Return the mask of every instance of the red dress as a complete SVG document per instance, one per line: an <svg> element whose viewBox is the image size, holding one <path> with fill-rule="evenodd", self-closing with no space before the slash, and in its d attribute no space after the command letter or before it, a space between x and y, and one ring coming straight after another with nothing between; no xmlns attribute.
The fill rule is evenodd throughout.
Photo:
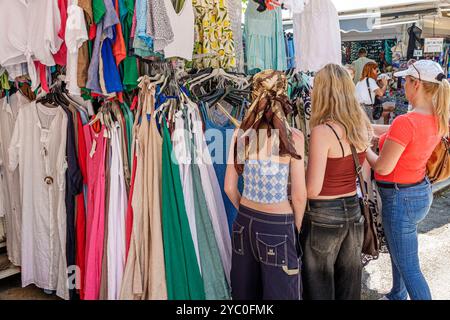
<svg viewBox="0 0 450 320"><path fill-rule="evenodd" d="M79 281L80 299L84 300L84 290L85 268L85 254L86 232L86 214L84 198L84 192L76 196L77 217L76 220L76 264L79 269ZM78 131L78 156L80 168L83 178L83 185L87 186L87 155L84 131L80 115L77 113Z"/></svg>

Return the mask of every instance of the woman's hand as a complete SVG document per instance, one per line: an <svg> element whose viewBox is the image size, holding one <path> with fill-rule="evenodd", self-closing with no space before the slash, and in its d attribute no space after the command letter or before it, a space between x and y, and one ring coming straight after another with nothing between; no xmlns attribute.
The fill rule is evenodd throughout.
<svg viewBox="0 0 450 320"><path fill-rule="evenodd" d="M388 83L388 80L385 78L383 78L379 80L380 83L383 88L386 87L387 87Z"/></svg>

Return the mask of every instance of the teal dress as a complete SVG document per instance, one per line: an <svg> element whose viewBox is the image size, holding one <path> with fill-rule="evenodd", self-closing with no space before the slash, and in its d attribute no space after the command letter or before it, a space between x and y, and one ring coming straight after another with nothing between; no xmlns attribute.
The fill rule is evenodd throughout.
<svg viewBox="0 0 450 320"><path fill-rule="evenodd" d="M258 6L254 1L249 1L247 9L245 13L245 23L244 32L247 69L247 73L251 74L255 74L261 71L269 69L283 71L287 70L287 58L285 41L282 20L282 13L280 7L270 11L259 12L256 10Z"/></svg>

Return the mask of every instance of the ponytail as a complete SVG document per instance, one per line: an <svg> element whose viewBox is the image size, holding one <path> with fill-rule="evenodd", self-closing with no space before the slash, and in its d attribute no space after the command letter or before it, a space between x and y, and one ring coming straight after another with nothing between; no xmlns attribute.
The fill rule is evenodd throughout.
<svg viewBox="0 0 450 320"><path fill-rule="evenodd" d="M438 130L440 135L445 136L449 135L449 129L450 107L450 85L448 79L443 79L439 85L434 97L435 112L439 119Z"/></svg>
<svg viewBox="0 0 450 320"><path fill-rule="evenodd" d="M425 91L431 94L433 97L434 112L438 119L438 129L439 135L443 136L447 136L449 133L450 107L450 85L448 79L442 79L439 84L425 81L422 81Z"/></svg>

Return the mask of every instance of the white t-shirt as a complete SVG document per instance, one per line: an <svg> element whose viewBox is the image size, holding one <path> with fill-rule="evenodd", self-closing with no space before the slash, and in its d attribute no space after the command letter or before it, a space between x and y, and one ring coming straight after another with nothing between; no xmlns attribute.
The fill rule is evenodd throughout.
<svg viewBox="0 0 450 320"><path fill-rule="evenodd" d="M179 13L176 13L171 0L165 0L166 9L174 35L174 40L164 48L164 53L166 58L176 57L183 58L189 61L192 60L195 34L194 21L195 20L194 9L191 1L186 1L182 9Z"/></svg>
<svg viewBox="0 0 450 320"><path fill-rule="evenodd" d="M380 89L375 80L371 78L369 78L370 93L371 95L369 97L369 90L368 90L366 78L363 79L356 84L356 91L358 102L361 104L366 104L370 105L374 103L376 95L375 92L378 89Z"/></svg>

